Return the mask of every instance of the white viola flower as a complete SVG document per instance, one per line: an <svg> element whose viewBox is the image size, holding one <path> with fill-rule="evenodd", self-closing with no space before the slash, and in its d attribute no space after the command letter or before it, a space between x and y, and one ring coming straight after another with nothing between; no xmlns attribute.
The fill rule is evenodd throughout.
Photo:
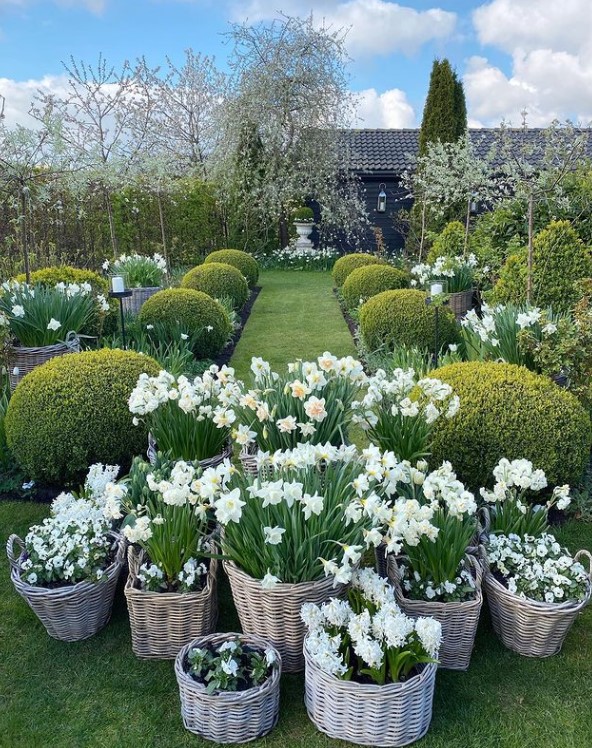
<svg viewBox="0 0 592 748"><path fill-rule="evenodd" d="M261 588L268 590L274 589L277 584L282 581L275 575L271 574L270 570L269 568L261 581Z"/></svg>
<svg viewBox="0 0 592 748"><path fill-rule="evenodd" d="M238 662L233 659L223 659L220 663L221 669L227 674L232 676L236 676L238 671Z"/></svg>
<svg viewBox="0 0 592 748"><path fill-rule="evenodd" d="M264 532L264 540L266 544L273 545L279 545L282 541L282 537L286 530L278 526L272 527L267 527L267 526L263 528Z"/></svg>
<svg viewBox="0 0 592 748"><path fill-rule="evenodd" d="M216 511L216 518L221 524L225 525L232 521L236 523L240 522L242 512L242 508L246 503L240 499L240 490L238 487L229 493L222 495L219 499L215 501L213 505Z"/></svg>
<svg viewBox="0 0 592 748"><path fill-rule="evenodd" d="M325 408L325 398L320 399L313 396L308 399L304 404L304 409L307 415L311 420L319 422L323 421L327 416L327 412Z"/></svg>

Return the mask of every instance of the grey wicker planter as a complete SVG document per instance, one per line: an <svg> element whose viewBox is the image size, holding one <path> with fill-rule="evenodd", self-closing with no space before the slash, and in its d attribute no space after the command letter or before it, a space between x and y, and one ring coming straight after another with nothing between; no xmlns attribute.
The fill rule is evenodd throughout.
<svg viewBox="0 0 592 748"><path fill-rule="evenodd" d="M579 551L574 558L586 557L590 564L590 580L586 597L581 601L567 601L563 603L548 603L525 599L511 592L495 578L486 565L484 577L484 586L490 610L493 627L498 637L507 648L523 656L543 658L555 655L559 652L570 629L578 615L589 603L592 596L592 557L588 551Z"/></svg>
<svg viewBox="0 0 592 748"><path fill-rule="evenodd" d="M418 618L423 616L435 618L442 624L442 640L439 653L439 666L446 669L467 670L469 666L483 601L482 588L482 567L474 556L467 556L467 563L473 571L476 584L476 594L474 599L462 602L434 602L410 599L404 596L396 557L390 555L388 559L388 578L393 585L397 604L409 617Z"/></svg>
<svg viewBox="0 0 592 748"><path fill-rule="evenodd" d="M52 345L37 347L26 347L16 346L10 349L8 353L8 369L10 388L12 392L27 373L35 368L45 363L53 358L80 351L79 341L76 337L66 343L57 343Z"/></svg>
<svg viewBox="0 0 592 748"><path fill-rule="evenodd" d="M208 635L215 629L218 614L217 603L217 559L211 558L205 587L200 591L185 593L174 592L168 593L153 592L140 589L137 580L137 574L144 559L143 551L139 552L131 545L128 550L129 575L124 592L128 607L132 639L132 650L137 657L149 659L174 659L182 647L197 637Z"/></svg>
<svg viewBox="0 0 592 748"><path fill-rule="evenodd" d="M138 314L144 302L154 294L161 290L161 287L144 287L128 289L132 291L132 296L122 299L124 313L136 315Z"/></svg>
<svg viewBox="0 0 592 748"><path fill-rule="evenodd" d="M454 314L457 320L462 319L473 307L473 301L474 289L452 293L449 295L449 308Z"/></svg>
<svg viewBox="0 0 592 748"><path fill-rule="evenodd" d="M295 584L279 583L272 589L262 589L260 580L251 577L231 562L223 560L223 567L229 577L233 599L238 614L242 629L245 633L257 635L273 644L281 653L284 672L301 672L304 668L303 644L305 633L305 626L300 617L300 609L305 602L320 604L334 597L341 597L346 589L344 585L333 586L333 580L329 578L311 582L304 582Z"/></svg>
<svg viewBox="0 0 592 748"><path fill-rule="evenodd" d="M217 467L226 459L232 459L233 448L232 441L229 439L224 446L223 450L220 454L199 461L200 467L204 470ZM148 460L151 464L155 464L158 447L156 440L150 432L148 435L148 447L146 452Z"/></svg>
<svg viewBox="0 0 592 748"><path fill-rule="evenodd" d="M304 653L306 661L305 682L305 702L309 717L317 729L331 737L360 745L395 747L408 745L418 740L427 733L431 721L435 680L437 669L435 663L422 666L421 672L404 683L390 683L382 686L341 680L322 671L311 658L305 644Z"/></svg>
<svg viewBox="0 0 592 748"><path fill-rule="evenodd" d="M25 600L43 624L48 634L55 639L70 642L78 641L91 637L106 625L110 618L115 591L124 560L125 544L120 537L114 536L117 541L117 548L114 561L107 567L103 579L98 582L83 581L76 584L52 589L38 586L32 586L23 581L21 577L22 571L21 567L24 542L16 535L10 535L7 544L7 553L10 564L10 576L16 590ZM15 542L21 549L17 556L14 549Z"/></svg>
<svg viewBox="0 0 592 748"><path fill-rule="evenodd" d="M222 633L196 639L182 648L175 659L175 673L179 688L183 722L186 729L206 739L220 743L243 743L259 738L269 733L277 723L279 712L281 660L279 652L275 651L279 666L273 670L271 677L261 685L239 692L224 692L208 695L204 686L189 676L185 670L185 659L190 649L208 644L219 645L231 638L237 638L243 643L266 649L270 647L269 643L262 638L250 635Z"/></svg>

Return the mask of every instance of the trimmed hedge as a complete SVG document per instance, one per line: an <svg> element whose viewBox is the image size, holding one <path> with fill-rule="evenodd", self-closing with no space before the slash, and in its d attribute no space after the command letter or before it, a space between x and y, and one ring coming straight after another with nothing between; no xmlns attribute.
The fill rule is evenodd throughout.
<svg viewBox="0 0 592 748"><path fill-rule="evenodd" d="M257 283L259 275L259 265L253 256L246 252L234 249L217 250L209 254L205 259L204 264L215 263L221 263L230 265L238 269L245 278L250 288L254 288Z"/></svg>
<svg viewBox="0 0 592 748"><path fill-rule="evenodd" d="M212 262L195 267L183 277L181 287L203 292L215 299L221 299L225 297L230 299L235 309L239 309L243 307L249 296L247 280L237 268L224 263Z"/></svg>
<svg viewBox="0 0 592 748"><path fill-rule="evenodd" d="M552 306L555 311L569 311L579 299L577 288L577 282L592 276L592 251L581 240L569 221L554 221L535 236L533 244L533 303L540 307ZM503 303L508 302L523 303L526 299L527 260L527 250L523 249L517 254L510 256L501 270L500 277L494 288L493 301Z"/></svg>
<svg viewBox="0 0 592 748"><path fill-rule="evenodd" d="M16 461L30 478L57 485L76 484L82 480L89 466L97 462L121 465L124 474L135 455L145 451L147 443L147 430L141 426L133 426L132 415L128 409L128 399L141 373L158 374L160 367L152 358L130 351L103 349L54 358L25 376L14 392L7 409L5 423L7 441Z"/></svg>
<svg viewBox="0 0 592 748"><path fill-rule="evenodd" d="M180 325L191 337L194 355L199 359L216 357L225 345L232 331L232 326L226 311L220 303L205 293L186 288L175 288L160 291L148 298L141 308L138 318L141 325L158 325L160 329L169 325L176 330Z"/></svg>
<svg viewBox="0 0 592 748"><path fill-rule="evenodd" d="M335 262L332 273L334 283L337 288L341 288L349 274L356 269L364 266L380 264L387 264L384 260L378 258L373 255L353 253L342 256Z"/></svg>
<svg viewBox="0 0 592 748"><path fill-rule="evenodd" d="M361 298L363 303L380 292L405 288L409 285L409 276L405 271L386 265L370 265L355 269L347 277L342 287L341 293L348 309L358 307Z"/></svg>
<svg viewBox="0 0 592 748"><path fill-rule="evenodd" d="M452 221L446 225L442 231L436 238L428 254L426 259L429 264L433 264L440 256L454 257L463 255L465 247L465 226L459 221Z"/></svg>
<svg viewBox="0 0 592 748"><path fill-rule="evenodd" d="M404 289L381 292L369 300L360 308L360 332L369 351L381 349L392 350L397 346L416 347L434 351L435 343L435 322L436 314L434 305L426 305L427 293L418 290ZM454 316L446 307L439 308L439 347L445 346L459 341L459 332Z"/></svg>
<svg viewBox="0 0 592 748"><path fill-rule="evenodd" d="M579 482L590 456L591 434L590 417L576 397L547 378L515 365L489 362L466 362L444 366L430 374L451 385L460 399L460 410L453 419L438 419L434 425L431 463L434 467L449 459L460 478L474 490L493 484L492 471L502 456L511 460L522 458L531 460L534 466L545 471L550 485Z"/></svg>

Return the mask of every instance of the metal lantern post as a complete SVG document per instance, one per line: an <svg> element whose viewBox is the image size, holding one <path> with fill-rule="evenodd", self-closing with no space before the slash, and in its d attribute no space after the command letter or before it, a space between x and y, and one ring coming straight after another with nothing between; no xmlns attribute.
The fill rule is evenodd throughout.
<svg viewBox="0 0 592 748"><path fill-rule="evenodd" d="M119 300L123 349L127 351L127 346L125 330L125 318L123 306L123 299L128 298L132 296L132 290L125 287L125 277L122 275L113 275L111 278L111 289L109 293L109 298L114 298Z"/></svg>
<svg viewBox="0 0 592 748"><path fill-rule="evenodd" d="M445 296L447 292L447 279L433 279L430 284L430 294L426 299L426 305L434 304L435 320L435 338L434 343L435 347L433 359L436 368L438 365L439 353L440 349L439 332L439 311L441 304L446 302Z"/></svg>

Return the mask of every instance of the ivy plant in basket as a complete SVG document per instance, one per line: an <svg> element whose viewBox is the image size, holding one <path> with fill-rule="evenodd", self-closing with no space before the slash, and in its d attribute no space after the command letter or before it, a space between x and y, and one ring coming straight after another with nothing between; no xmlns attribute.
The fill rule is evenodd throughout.
<svg viewBox="0 0 592 748"><path fill-rule="evenodd" d="M185 727L192 732L219 743L244 742L267 734L277 723L279 708L279 689L281 666L281 659L277 650L264 640L253 635L231 634L215 634L193 641L181 650L175 661L175 670L180 692L182 715Z"/></svg>
<svg viewBox="0 0 592 748"><path fill-rule="evenodd" d="M117 581L123 564L124 544L119 534L113 532L114 506L118 506L125 489L114 482L119 466L91 465L84 487L77 493L62 493L53 501L49 517L43 520L42 524L31 527L23 542L17 535L10 535L7 548L11 569L11 578L16 590L26 601L42 622L50 636L66 641L77 641L91 636L106 624L109 619ZM19 556L14 551L14 544L20 547Z"/></svg>

